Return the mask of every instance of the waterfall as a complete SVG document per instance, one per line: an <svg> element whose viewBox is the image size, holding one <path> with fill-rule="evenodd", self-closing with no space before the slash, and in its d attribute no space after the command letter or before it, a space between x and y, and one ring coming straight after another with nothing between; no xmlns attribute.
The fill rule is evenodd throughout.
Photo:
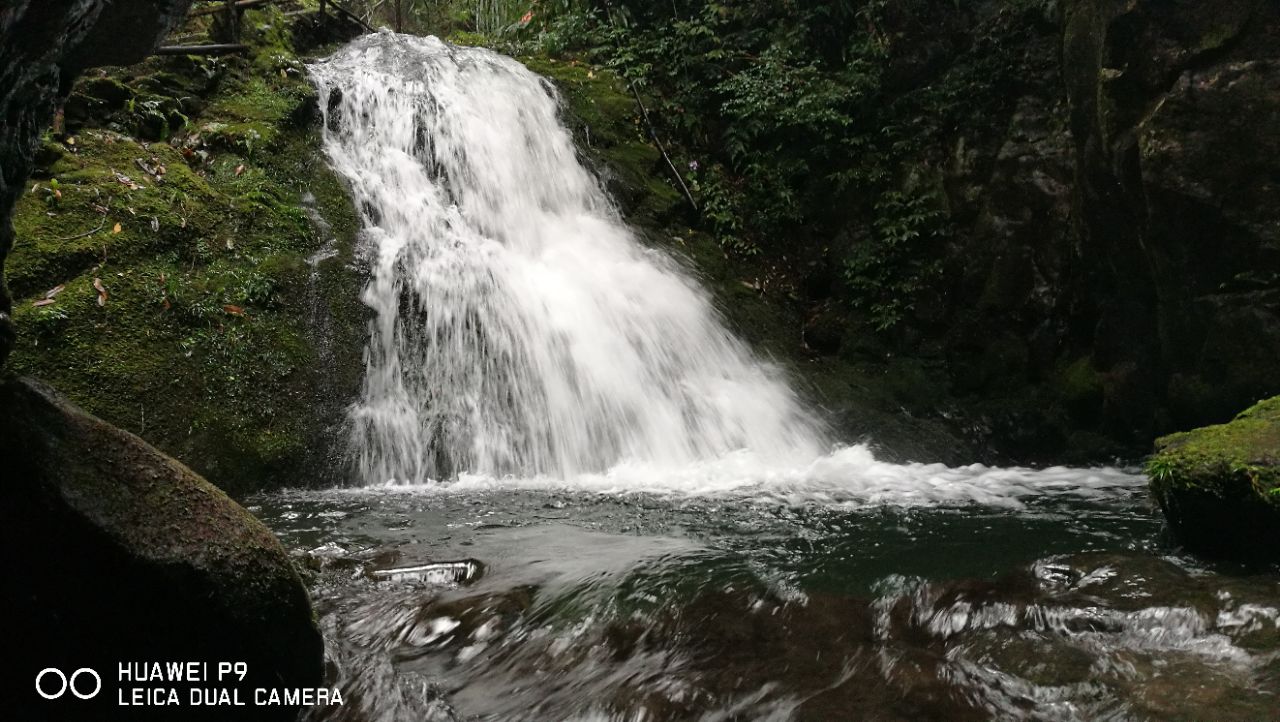
<svg viewBox="0 0 1280 722"><path fill-rule="evenodd" d="M558 96L550 83L512 59L489 51L382 31L362 38L311 68L325 116L324 147L335 169L347 180L362 216L372 271L363 299L374 311L365 352L366 376L361 398L352 408L354 446L365 483L426 483L465 475L568 478L628 464L679 469L739 452L777 464L812 461L828 449L823 429L774 369L758 360L727 330L705 291L666 254L641 244L580 158L559 115Z"/></svg>

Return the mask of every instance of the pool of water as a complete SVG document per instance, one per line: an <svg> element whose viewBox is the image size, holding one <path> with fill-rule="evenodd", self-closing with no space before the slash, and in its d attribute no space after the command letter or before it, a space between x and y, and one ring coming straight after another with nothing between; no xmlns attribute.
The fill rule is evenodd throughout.
<svg viewBox="0 0 1280 722"><path fill-rule="evenodd" d="M566 488L552 483L470 482L439 486L283 493L251 499L250 506L304 562L328 645L330 672L348 700L345 706L312 712L313 720L1264 720L1280 718L1280 571L1211 566L1172 552L1139 479L1109 470L1092 476L1097 483L1064 484L1035 475L1034 492L1010 492L1006 477L986 469L978 486L998 493L880 495L778 485L678 494L660 485L629 493L602 483Z"/></svg>

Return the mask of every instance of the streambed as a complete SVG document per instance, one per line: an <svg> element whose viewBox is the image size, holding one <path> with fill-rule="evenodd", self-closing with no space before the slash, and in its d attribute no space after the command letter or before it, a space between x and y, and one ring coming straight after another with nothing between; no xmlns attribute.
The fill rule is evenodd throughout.
<svg viewBox="0 0 1280 722"><path fill-rule="evenodd" d="M873 502L851 468L849 482L756 483L721 492L627 491L548 482L466 480L452 485L286 493L253 499L253 508L313 570L312 589L346 705L316 718L350 720L785 720L798 719L951 720L1273 720L1280 709L1280 573L1213 566L1170 552L1139 478L1116 471L951 470L984 494L981 502L928 494L930 468L914 464L892 499L882 487Z"/></svg>

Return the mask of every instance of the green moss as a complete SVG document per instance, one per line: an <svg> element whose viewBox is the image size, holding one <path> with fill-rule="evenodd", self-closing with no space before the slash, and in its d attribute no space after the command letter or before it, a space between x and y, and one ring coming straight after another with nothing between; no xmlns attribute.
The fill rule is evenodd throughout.
<svg viewBox="0 0 1280 722"><path fill-rule="evenodd" d="M447 41L457 45L473 47L482 47L487 45L492 41L489 37L473 31L458 29L448 34Z"/></svg>
<svg viewBox="0 0 1280 722"><path fill-rule="evenodd" d="M1066 366L1057 376L1056 389L1059 396L1070 407L1097 407L1102 403L1104 377L1095 367L1091 355L1080 358Z"/></svg>
<svg viewBox="0 0 1280 722"><path fill-rule="evenodd" d="M1260 403L1242 413L1233 422L1166 436L1157 442L1159 452L1147 463L1147 471L1157 495L1162 496L1178 490L1197 490L1221 497L1236 497L1246 488L1260 499L1280 510L1280 396Z"/></svg>
<svg viewBox="0 0 1280 722"><path fill-rule="evenodd" d="M612 72L574 59L558 60L541 56L527 56L520 59L530 69L552 80L560 91L565 104L566 120L575 133L579 145L597 165L633 221L657 223L670 219L683 200L671 181L660 151L649 138L635 98L622 79Z"/></svg>
<svg viewBox="0 0 1280 722"><path fill-rule="evenodd" d="M289 46L281 15L251 13L246 40L256 48L249 58L216 59L159 58L80 82L77 94L156 98L160 105L192 109L188 123L159 129L166 142L152 142L129 133L138 107L88 116L41 156L47 163L15 210L16 244L6 264L21 338L11 360L13 370L45 379L93 414L144 437L233 493L274 485L310 483L322 447L336 442L328 428L359 383L364 314L358 297L362 281L352 267L357 222L350 201L322 158L308 108L315 98ZM312 271L306 259L326 245L338 254ZM328 227L308 220L304 201L312 193ZM95 279L107 291L101 305Z"/></svg>
<svg viewBox="0 0 1280 722"><path fill-rule="evenodd" d="M1256 404L1229 423L1166 436L1157 442L1158 452L1146 463L1151 489L1179 539L1189 547L1212 555L1280 560L1280 396Z"/></svg>

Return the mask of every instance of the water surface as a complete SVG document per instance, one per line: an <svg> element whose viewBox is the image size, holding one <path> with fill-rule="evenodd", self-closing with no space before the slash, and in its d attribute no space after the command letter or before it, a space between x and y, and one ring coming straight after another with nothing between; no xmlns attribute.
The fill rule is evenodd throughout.
<svg viewBox="0 0 1280 722"><path fill-rule="evenodd" d="M1211 567L1171 552L1140 484L1112 484L1088 497L1051 491L1020 497L1017 504L938 501L904 495L898 502L832 501L830 492L787 494L600 493L546 482L533 489L489 484L288 493L254 499L254 508L314 570L313 590L347 707L327 718L350 720L787 720L822 719L913 720L1274 720L1280 700L1280 574ZM474 561L431 572L433 562ZM1119 472L1070 472L1117 480Z"/></svg>

